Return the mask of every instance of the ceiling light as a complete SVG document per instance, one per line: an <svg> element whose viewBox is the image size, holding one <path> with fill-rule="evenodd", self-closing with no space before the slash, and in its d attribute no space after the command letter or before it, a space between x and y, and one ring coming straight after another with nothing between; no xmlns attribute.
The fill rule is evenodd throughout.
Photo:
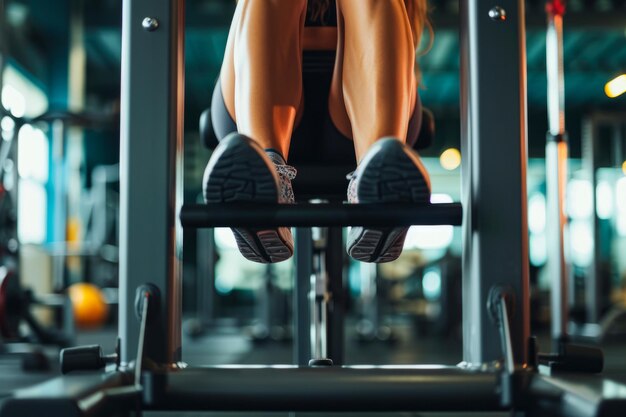
<svg viewBox="0 0 626 417"><path fill-rule="evenodd" d="M450 171L454 170L460 166L461 162L461 155L458 149L454 148L449 148L442 153L440 157L440 163L443 168Z"/></svg>
<svg viewBox="0 0 626 417"><path fill-rule="evenodd" d="M615 98L626 92L626 73L619 76L606 83L605 88L605 94L610 98Z"/></svg>

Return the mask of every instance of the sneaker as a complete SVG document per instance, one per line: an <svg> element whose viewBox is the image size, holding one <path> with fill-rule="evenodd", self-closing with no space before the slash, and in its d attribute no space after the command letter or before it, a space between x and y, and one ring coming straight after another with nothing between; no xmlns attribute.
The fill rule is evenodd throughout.
<svg viewBox="0 0 626 417"><path fill-rule="evenodd" d="M203 185L203 195L206 203L228 203L237 202L293 204L295 200L290 181L295 178L296 170L286 164L281 156L274 152L265 153L257 143L243 135L236 133L232 133L222 140L213 153L204 172ZM293 237L289 228L259 228L232 228L239 250L245 258L258 263L272 263L284 261L293 255Z"/></svg>
<svg viewBox="0 0 626 417"><path fill-rule="evenodd" d="M419 157L413 150L395 138L385 138L376 142L370 149L356 170L347 177L350 181L348 188L348 202L353 204L388 203L408 202L415 203L429 203L430 197L430 180L428 174ZM353 258L360 261L380 263L392 261L400 257L409 227L383 228L375 228L353 227L349 230L347 242L347 252Z"/></svg>

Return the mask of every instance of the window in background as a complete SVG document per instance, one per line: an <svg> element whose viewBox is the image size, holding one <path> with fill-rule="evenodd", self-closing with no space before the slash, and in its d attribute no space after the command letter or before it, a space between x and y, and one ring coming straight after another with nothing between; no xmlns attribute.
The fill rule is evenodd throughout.
<svg viewBox="0 0 626 417"><path fill-rule="evenodd" d="M531 264L535 266L541 266L545 264L547 259L546 234L545 235L546 223L546 198L542 192L537 191L530 196L528 204L528 223L530 235L529 238L529 255Z"/></svg>
<svg viewBox="0 0 626 417"><path fill-rule="evenodd" d="M36 126L25 124L21 128L8 116L3 118L0 124L2 130L3 146L15 146L12 140L17 139L17 159L19 181L17 181L18 237L21 243L43 243L46 237L47 227L46 215L47 211L47 201L46 184L48 180L49 164L49 143L44 132ZM47 111L48 101L44 92L13 66L6 66L3 75L3 86L0 94L3 106L16 118L33 117ZM13 174L15 161L7 160L2 168L5 173L3 184L8 191L12 190L16 182Z"/></svg>
<svg viewBox="0 0 626 417"><path fill-rule="evenodd" d="M405 241L404 249L415 249L440 251L442 256L453 241L453 226L445 225L439 226L413 226L410 228ZM453 203L452 196L445 194L432 194L431 199L431 203Z"/></svg>
<svg viewBox="0 0 626 417"><path fill-rule="evenodd" d="M626 236L626 177L623 177L618 180L616 184L615 195L615 204L617 212L616 227L618 234L622 237Z"/></svg>

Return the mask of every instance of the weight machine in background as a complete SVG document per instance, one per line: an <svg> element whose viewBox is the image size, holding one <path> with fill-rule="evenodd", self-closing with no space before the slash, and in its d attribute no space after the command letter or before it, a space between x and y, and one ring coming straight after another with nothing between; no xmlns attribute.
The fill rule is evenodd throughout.
<svg viewBox="0 0 626 417"><path fill-rule="evenodd" d="M584 282L578 283L583 285L569 285L573 292L571 299L572 308L580 312L582 317L571 318L569 325L572 336L599 342L614 338L623 339L626 335L626 304L623 297L624 277L616 274L622 266L611 263L611 258L624 259L618 256L620 249L614 246L623 239L626 222L621 213L625 209L623 197L626 187L619 184L626 184L623 179L626 155L626 114L617 112L601 113L591 113L582 122L582 172L591 192L589 206L591 210L587 219L582 220L588 225L591 232L589 238L594 242L588 267L584 270Z"/></svg>

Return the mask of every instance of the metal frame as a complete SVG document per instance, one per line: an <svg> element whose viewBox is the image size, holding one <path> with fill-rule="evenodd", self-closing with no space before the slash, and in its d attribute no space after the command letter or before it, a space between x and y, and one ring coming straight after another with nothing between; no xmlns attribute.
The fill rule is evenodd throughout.
<svg viewBox="0 0 626 417"><path fill-rule="evenodd" d="M501 358L500 346L493 342L498 336L497 331L488 318L485 307L490 289L496 285L505 286L515 297L515 307L511 327L515 364L526 364L529 332L528 246L526 177L527 155L526 75L524 2L516 0L499 1L496 7L491 0L460 1L461 33L461 146L463 157L462 171L463 235L463 326L464 360L474 365Z"/></svg>
<svg viewBox="0 0 626 417"><path fill-rule="evenodd" d="M586 323L579 323L569 322L569 328L573 337L580 337L601 340L610 334L611 328L617 320L622 320L624 313L624 306L617 306L604 315L604 310L606 306L606 283L601 280L602 273L599 267L599 261L602 257L602 252L600 236L600 220L596 212L597 200L596 192L591 193L593 212L590 221L595 242L591 264L587 271L585 282L585 291L584 304L586 315ZM593 113L582 120L582 166L590 183L591 189L596 191L598 183L596 160L600 144L599 137L599 130L603 127L612 127L612 141L614 162L617 167L621 161L617 161L618 156L621 152L620 147L622 146L620 137L626 128L626 112L606 112L604 113Z"/></svg>
<svg viewBox="0 0 626 417"><path fill-rule="evenodd" d="M527 360L526 346L529 334L526 192L526 102L524 4L522 0L502 0L498 9L489 0L461 2L461 39L462 77L461 100L462 120L464 235L464 360L472 365L499 360L502 354L497 343L498 331L489 319L486 307L489 291L495 284L506 288L515 298L516 309L511 324L515 363L522 366ZM176 216L180 207L183 115L183 0L124 0L123 19L121 192L120 329L122 363L130 361L135 350L138 323L135 319L134 288L148 281L159 288L163 301L159 320L154 320L162 326L148 331L145 355L160 363L171 364L180 360L180 337L181 271L179 263L182 243L179 225Z"/></svg>
<svg viewBox="0 0 626 417"><path fill-rule="evenodd" d="M549 130L547 135L546 156L547 214L548 259L547 263L549 272L552 278L551 287L551 303L552 325L551 334L554 346L558 346L559 341L567 338L567 331L569 311L568 299L569 287L569 273L565 257L564 242L564 232L567 221L565 213L565 192L567 180L567 166L569 150L565 122L563 44L563 14L554 4L548 4L548 12L546 42L546 55L548 82L548 114Z"/></svg>
<svg viewBox="0 0 626 417"><path fill-rule="evenodd" d="M120 291L119 332L122 362L129 362L137 350L138 321L135 317L135 288L149 281L159 288L164 302L146 343L146 355L159 363L172 364L181 360L181 271L182 233L177 217L182 200L182 167L184 76L184 0L161 0L139 1L125 0L123 4L122 43L122 74L120 176Z"/></svg>

